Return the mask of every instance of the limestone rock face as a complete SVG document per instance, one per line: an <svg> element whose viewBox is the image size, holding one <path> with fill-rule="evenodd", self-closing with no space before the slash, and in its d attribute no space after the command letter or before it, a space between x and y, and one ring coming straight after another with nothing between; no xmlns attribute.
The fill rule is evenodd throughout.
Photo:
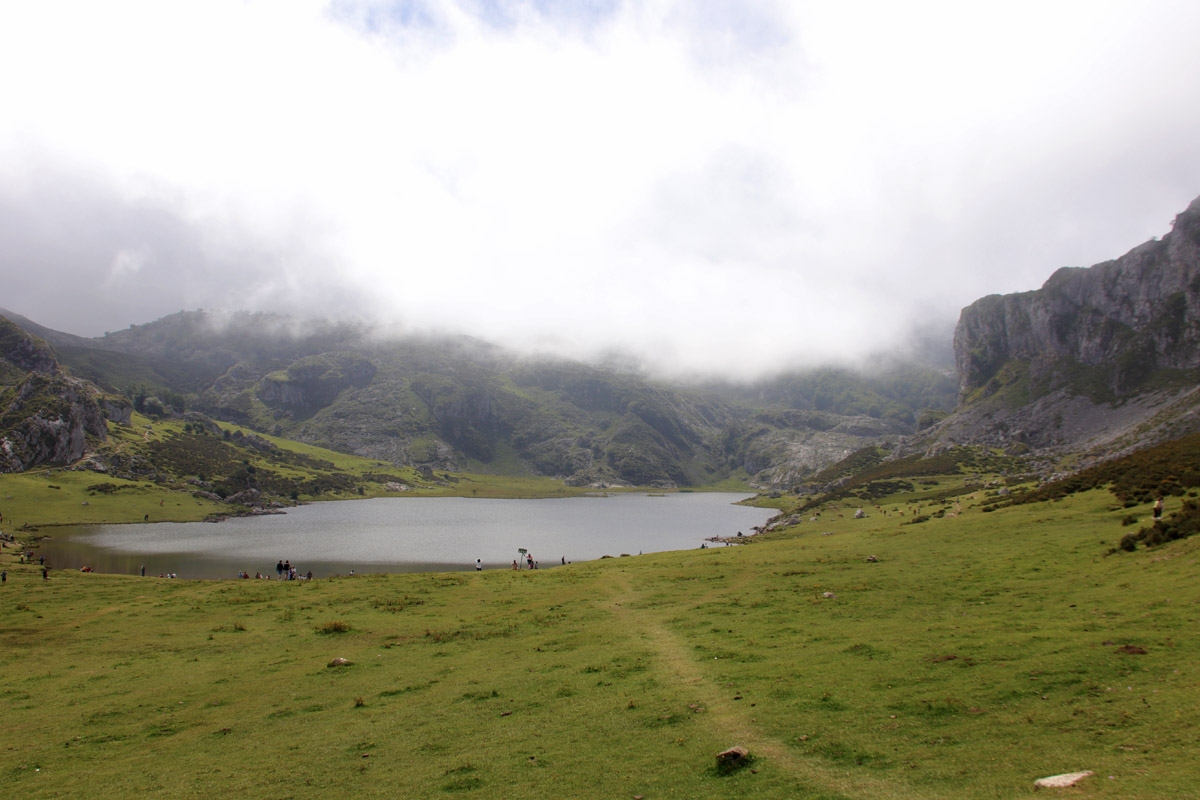
<svg viewBox="0 0 1200 800"><path fill-rule="evenodd" d="M89 435L102 440L107 439L107 422L98 402L96 388L85 381L58 374L49 375L34 372L19 385L0 396L0 472L20 472L39 465L68 465L84 456Z"/></svg>
<svg viewBox="0 0 1200 800"><path fill-rule="evenodd" d="M268 375L260 381L257 392L260 399L265 403L309 409L327 406L342 390L352 386L363 386L370 382L376 371L375 366L363 356L352 353L326 353L301 359L291 364L284 372Z"/></svg>
<svg viewBox="0 0 1200 800"><path fill-rule="evenodd" d="M133 407L131 402L125 397L110 395L103 395L98 401L103 414L108 420L123 425L131 424Z"/></svg>
<svg viewBox="0 0 1200 800"><path fill-rule="evenodd" d="M1015 360L1029 363L1032 378L1045 380L1045 390L1057 389L1079 373L1061 369L1064 362L1097 369L1107 389L1118 396L1138 391L1148 378L1162 370L1190 370L1200 368L1200 201L1198 197L1174 222L1172 231L1158 241L1146 242L1120 258L1088 268L1063 268L1054 273L1039 291L984 297L962 311L954 339L956 364L960 381L960 399L964 400L993 380L1004 366Z"/></svg>

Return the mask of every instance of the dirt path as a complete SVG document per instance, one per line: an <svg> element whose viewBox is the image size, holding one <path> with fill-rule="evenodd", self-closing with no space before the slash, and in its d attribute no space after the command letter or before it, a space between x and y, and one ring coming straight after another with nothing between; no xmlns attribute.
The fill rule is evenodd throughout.
<svg viewBox="0 0 1200 800"><path fill-rule="evenodd" d="M617 596L611 604L611 611L619 617L627 630L636 634L654 652L673 683L694 687L696 699L703 706L709 726L724 732L731 746L740 745L748 748L751 753L785 763L792 757L781 743L766 736L756 729L753 720L742 707L728 697L731 693L729 688L720 686L704 674L699 664L691 654L691 650L652 610L631 607L639 598L622 576Z"/></svg>
<svg viewBox="0 0 1200 800"><path fill-rule="evenodd" d="M922 796L907 792L901 784L832 768L817 759L797 754L784 742L764 732L756 722L752 706L732 700L737 691L714 679L695 656L693 648L665 624L664 615L678 613L675 609L660 611L642 604L643 599L623 575L614 575L615 580L610 584L613 594L606 604L625 630L645 643L646 648L657 654L659 667L664 673L664 679L678 686L688 686L697 703L703 708L704 724L717 733L728 746L744 746L758 762L758 768L779 770L804 785L839 793L847 797L877 800L881 798L917 798Z"/></svg>

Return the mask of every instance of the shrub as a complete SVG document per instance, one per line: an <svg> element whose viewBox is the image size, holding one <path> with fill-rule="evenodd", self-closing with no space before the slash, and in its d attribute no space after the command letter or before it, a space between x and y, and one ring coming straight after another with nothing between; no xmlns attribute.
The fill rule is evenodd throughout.
<svg viewBox="0 0 1200 800"><path fill-rule="evenodd" d="M1141 529L1135 533L1130 533L1123 536L1118 546L1121 550L1130 552L1135 550L1139 541L1150 547L1193 536L1200 532L1200 502L1186 498L1180 511L1172 514L1166 519L1155 521L1152 526Z"/></svg>

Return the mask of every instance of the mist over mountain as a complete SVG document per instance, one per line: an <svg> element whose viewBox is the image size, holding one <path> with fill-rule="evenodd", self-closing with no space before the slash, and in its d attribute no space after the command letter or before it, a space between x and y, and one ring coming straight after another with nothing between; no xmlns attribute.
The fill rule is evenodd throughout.
<svg viewBox="0 0 1200 800"><path fill-rule="evenodd" d="M1175 218L1171 232L1093 268L1061 268L1037 291L984 297L962 310L950 349L935 320L902 350L845 365L780 371L753 381L666 378L625 355L592 362L524 353L467 336L397 336L365 324L303 319L260 312L183 311L92 339L55 331L13 312L3 312L3 439L9 470L77 461L91 442L104 442L104 418L126 425L132 409L152 419L179 416L238 423L254 430L365 457L397 467L552 476L575 486L697 486L737 477L765 489L790 490L860 448L877 446L892 457L970 443L1051 463L1069 454L1091 462L1200 429L1200 204L1199 198Z"/></svg>
<svg viewBox="0 0 1200 800"><path fill-rule="evenodd" d="M880 437L915 431L931 412L944 413L953 405L954 381L947 367L912 363L875 364L870 372L833 368L788 373L750 383L671 383L627 364L599 364L524 355L469 337L383 337L367 326L297 320L263 313L216 314L191 310L91 339L56 332L11 313L11 317L52 344L66 370L111 392L127 396L138 411L153 414L196 412L270 433L402 466L557 476L571 484L681 486L713 483L735 474L779 486L819 468Z"/></svg>

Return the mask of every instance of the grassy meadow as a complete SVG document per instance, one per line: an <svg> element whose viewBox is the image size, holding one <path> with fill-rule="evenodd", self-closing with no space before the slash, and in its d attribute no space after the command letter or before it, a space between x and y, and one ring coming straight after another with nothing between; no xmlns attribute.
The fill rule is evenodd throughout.
<svg viewBox="0 0 1200 800"><path fill-rule="evenodd" d="M0 589L0 693L3 703L0 785L13 797L234 797L711 798L727 797L841 799L1014 798L1033 794L1036 778L1086 769L1096 773L1072 788L1036 792L1072 798L1200 798L1200 644L1197 640L1199 539L1105 556L1123 534L1122 516L1148 516L1148 507L1122 508L1106 490L1092 490L1061 499L983 512L977 497L961 497L961 511L913 525L906 498L889 500L856 521L850 508L822 508L819 518L744 545L595 561L539 571L362 576L305 582L172 580L59 572L18 564L12 548L0 552L9 579ZM716 770L715 753L737 744L750 750L751 764L726 774Z"/></svg>

